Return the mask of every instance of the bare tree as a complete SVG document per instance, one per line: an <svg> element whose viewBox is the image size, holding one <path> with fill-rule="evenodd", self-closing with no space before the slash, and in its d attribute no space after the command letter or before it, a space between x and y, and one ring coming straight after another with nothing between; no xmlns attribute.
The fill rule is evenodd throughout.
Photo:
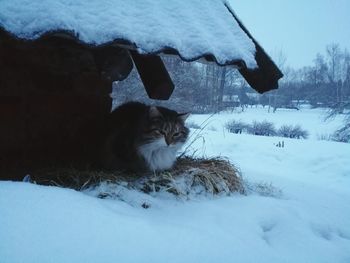
<svg viewBox="0 0 350 263"><path fill-rule="evenodd" d="M329 68L329 72L328 77L330 82L334 83L338 81L340 77L340 65L341 51L339 45L340 44L332 43L326 47L326 51Z"/></svg>

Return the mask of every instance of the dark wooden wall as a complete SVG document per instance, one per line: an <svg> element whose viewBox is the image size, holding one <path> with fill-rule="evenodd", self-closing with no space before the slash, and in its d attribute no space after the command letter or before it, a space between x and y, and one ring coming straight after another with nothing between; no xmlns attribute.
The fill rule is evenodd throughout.
<svg viewBox="0 0 350 263"><path fill-rule="evenodd" d="M108 67L103 68L105 53L99 50L89 48L68 40L57 38L52 38L34 42L22 42L6 35L0 34L0 179L12 179L19 180L36 169L54 165L68 165L76 163L93 163L97 149L104 122L110 111L112 102L109 95L111 91L113 77L107 74L120 74L119 78L125 78L132 68L131 60L126 59L125 66L118 72L108 72Z"/></svg>

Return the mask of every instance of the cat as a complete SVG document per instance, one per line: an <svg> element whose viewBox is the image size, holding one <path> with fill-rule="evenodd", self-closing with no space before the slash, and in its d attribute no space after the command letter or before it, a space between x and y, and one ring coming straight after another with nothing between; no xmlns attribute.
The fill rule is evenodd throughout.
<svg viewBox="0 0 350 263"><path fill-rule="evenodd" d="M171 169L175 162L177 153L188 139L189 130L185 125L185 121L189 115L187 112L182 114L164 107L149 106L139 102L128 102L118 107L111 112L107 128L107 132L103 146L102 161L104 168L135 171L149 171L153 172Z"/></svg>

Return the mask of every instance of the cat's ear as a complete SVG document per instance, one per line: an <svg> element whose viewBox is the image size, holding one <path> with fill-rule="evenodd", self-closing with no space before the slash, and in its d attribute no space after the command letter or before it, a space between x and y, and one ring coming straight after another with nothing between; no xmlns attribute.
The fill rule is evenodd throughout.
<svg viewBox="0 0 350 263"><path fill-rule="evenodd" d="M178 114L178 117L183 120L184 123L186 120L190 115L190 113L180 113L182 114Z"/></svg>
<svg viewBox="0 0 350 263"><path fill-rule="evenodd" d="M162 117L162 115L158 109L156 108L158 107L152 106L149 108L149 114L150 118L157 118Z"/></svg>

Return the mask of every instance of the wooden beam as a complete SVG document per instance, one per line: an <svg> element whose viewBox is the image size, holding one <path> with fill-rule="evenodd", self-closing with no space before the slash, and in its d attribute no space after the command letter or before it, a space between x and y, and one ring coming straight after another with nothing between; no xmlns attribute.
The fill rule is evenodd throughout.
<svg viewBox="0 0 350 263"><path fill-rule="evenodd" d="M141 55L134 51L130 51L133 60L142 81L148 95L150 99L164 100L168 100L170 97L174 89L174 85L166 68L163 62L159 56L155 55Z"/></svg>

